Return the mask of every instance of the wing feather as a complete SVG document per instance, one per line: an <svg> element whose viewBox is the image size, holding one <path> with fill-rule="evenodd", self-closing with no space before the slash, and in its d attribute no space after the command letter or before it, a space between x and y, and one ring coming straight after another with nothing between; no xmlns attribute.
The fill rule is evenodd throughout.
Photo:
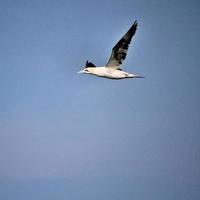
<svg viewBox="0 0 200 200"><path fill-rule="evenodd" d="M111 55L107 64L106 63L106 67L119 68L122 63L123 60L125 60L128 50L128 48L132 38L136 31L137 27L137 21L135 21L131 27L118 42L113 48L112 51Z"/></svg>

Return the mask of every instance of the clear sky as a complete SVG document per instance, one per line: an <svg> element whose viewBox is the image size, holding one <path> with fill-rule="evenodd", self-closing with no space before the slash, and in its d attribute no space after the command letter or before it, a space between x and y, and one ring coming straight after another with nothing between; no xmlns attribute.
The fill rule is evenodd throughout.
<svg viewBox="0 0 200 200"><path fill-rule="evenodd" d="M200 200L200 194L200 81L200 4L198 0L86 0L82 1L72 0L43 0L27 1L23 0L13 1L0 0L0 89L1 93L0 104L0 199L7 200L103 200L147 200ZM87 75L81 75L76 73L84 66L87 59L91 61L98 66L104 65L110 56L111 49L132 24L136 18L138 22L138 29L132 41L124 66L126 71L143 75L147 79L110 80Z"/></svg>

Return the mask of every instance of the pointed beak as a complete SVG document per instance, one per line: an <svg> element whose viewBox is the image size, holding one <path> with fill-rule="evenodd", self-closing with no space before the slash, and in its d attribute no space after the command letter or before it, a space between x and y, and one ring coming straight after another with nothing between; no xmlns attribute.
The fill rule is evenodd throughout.
<svg viewBox="0 0 200 200"><path fill-rule="evenodd" d="M84 73L84 70L82 70L80 71L76 72L79 74Z"/></svg>

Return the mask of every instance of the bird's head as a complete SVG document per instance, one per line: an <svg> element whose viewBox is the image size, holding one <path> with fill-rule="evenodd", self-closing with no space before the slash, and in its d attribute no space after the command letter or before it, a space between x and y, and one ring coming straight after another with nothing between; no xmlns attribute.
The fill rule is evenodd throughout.
<svg viewBox="0 0 200 200"><path fill-rule="evenodd" d="M83 73L90 74L92 71L94 67L96 67L93 63L86 61L86 63L84 69L78 72L79 73Z"/></svg>
<svg viewBox="0 0 200 200"><path fill-rule="evenodd" d="M84 68L84 69L78 72L79 73L84 73L88 74L92 72L91 71L90 68Z"/></svg>

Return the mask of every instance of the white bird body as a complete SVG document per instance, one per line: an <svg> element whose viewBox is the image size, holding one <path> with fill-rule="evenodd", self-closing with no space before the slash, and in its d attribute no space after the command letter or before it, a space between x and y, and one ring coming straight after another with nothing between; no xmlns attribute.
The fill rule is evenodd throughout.
<svg viewBox="0 0 200 200"><path fill-rule="evenodd" d="M133 78L145 78L142 76L136 75L126 72L121 69L122 61L125 60L128 50L128 48L132 38L136 31L137 27L137 21L135 21L133 25L131 27L126 33L118 42L113 48L112 51L110 58L108 62L105 66L101 67L97 67L92 63L87 61L85 66L84 69L77 73L82 73L94 75L101 77L112 79L116 79Z"/></svg>
<svg viewBox="0 0 200 200"><path fill-rule="evenodd" d="M101 67L88 67L86 71L85 69L79 72L80 73L84 73L94 75L101 77L103 77L113 79L118 79L129 78L133 78L134 76L134 75L127 72L123 71L119 69L109 68L105 66Z"/></svg>

